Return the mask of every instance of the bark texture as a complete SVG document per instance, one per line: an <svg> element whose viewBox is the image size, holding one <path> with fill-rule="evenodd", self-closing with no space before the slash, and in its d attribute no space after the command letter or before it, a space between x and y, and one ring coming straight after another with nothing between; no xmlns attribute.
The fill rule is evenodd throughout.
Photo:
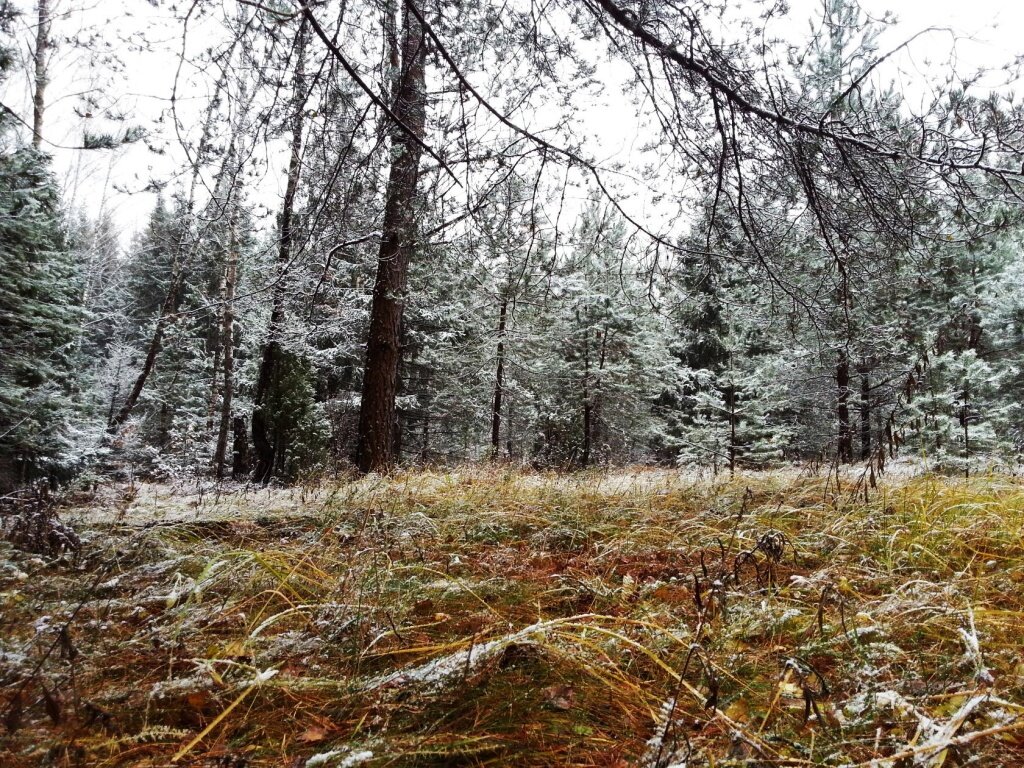
<svg viewBox="0 0 1024 768"><path fill-rule="evenodd" d="M48 83L47 58L50 47L50 0L37 0L37 17L36 40L34 54L33 131L32 145L36 149L40 149L43 139L44 116L46 107L45 94Z"/></svg>
<svg viewBox="0 0 1024 768"><path fill-rule="evenodd" d="M238 255L238 246L234 219L230 224L229 246L224 269L221 294L223 306L220 338L221 342L221 357L223 361L223 388L218 435L214 457L214 465L217 478L222 479L225 471L233 394L234 380L234 329L235 315L234 302L237 279Z"/></svg>
<svg viewBox="0 0 1024 768"><path fill-rule="evenodd" d="M870 399L871 389L869 368L865 366L861 368L860 415L860 425L861 459L866 460L870 458L872 448L871 425L871 404Z"/></svg>
<svg viewBox="0 0 1024 768"><path fill-rule="evenodd" d="M387 188L381 243L371 305L369 330L361 398L356 464L362 472L385 471L393 466L395 458L396 399L401 348L401 328L408 269L414 243L415 208L421 147L409 134L422 140L425 132L426 112L425 76L425 44L423 30L415 15L405 10L401 46L402 66L392 112L408 131L402 131L396 125L392 132L392 161Z"/></svg>
<svg viewBox="0 0 1024 768"><path fill-rule="evenodd" d="M837 451L837 458L840 463L850 463L853 458L853 434L851 426L849 398L850 394L850 363L848 353L844 350L839 353L836 369L837 401L838 438Z"/></svg>
<svg viewBox="0 0 1024 768"><path fill-rule="evenodd" d="M504 386L505 341L508 306L508 299L503 297L500 305L498 326L497 333L496 366L492 405L491 432L491 456L493 460L498 460L500 451L500 436L502 416L502 406Z"/></svg>

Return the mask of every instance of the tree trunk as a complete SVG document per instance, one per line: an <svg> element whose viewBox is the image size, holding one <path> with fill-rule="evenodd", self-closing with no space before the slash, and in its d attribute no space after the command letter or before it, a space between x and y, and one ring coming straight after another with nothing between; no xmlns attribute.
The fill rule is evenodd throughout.
<svg viewBox="0 0 1024 768"><path fill-rule="evenodd" d="M603 372L605 367L607 352L607 343L609 332L606 327L603 331L599 331L600 345L597 374L592 388L591 397L593 402L592 419L592 441L598 442L600 447L605 444L604 435L601 428L603 423L603 400L602 396Z"/></svg>
<svg viewBox="0 0 1024 768"><path fill-rule="evenodd" d="M186 256L185 249L187 234L182 234L180 238L175 252L170 284L148 347L144 365L122 407L113 418L108 421L107 433L115 435L122 424L129 418L154 367L168 324L173 320L179 292L183 283L188 265L194 252L194 243L192 252ZM205 153L210 141L211 128L219 99L210 99L206 112L197 155L201 157ZM201 163L197 162L193 164L187 207L187 213L191 219L196 190L200 175ZM228 70L224 70L216 86L217 94L223 89L227 76ZM162 409L162 419L166 409L166 403ZM237 40L232 45L232 50Z"/></svg>
<svg viewBox="0 0 1024 768"><path fill-rule="evenodd" d="M296 57L292 88L292 130L288 171L280 221L280 237L277 257L278 273L273 288L272 307L253 398L252 439L256 462L254 480L261 483L267 483L274 473L276 448L279 442L278 436L271 435L269 406L267 401L277 377L281 350L280 337L285 317L285 279L293 251L293 219L295 199L301 175L301 156L306 94L305 55L308 21L304 15L300 21L295 43Z"/></svg>
<svg viewBox="0 0 1024 768"><path fill-rule="evenodd" d="M584 332L584 350L583 405L583 444L580 464L582 468L588 467L590 461L593 407L591 399L590 382L589 337L589 328Z"/></svg>
<svg viewBox="0 0 1024 768"><path fill-rule="evenodd" d="M730 475L735 474L737 451L737 428L736 399L736 388L734 383L731 379L728 388L729 416L729 425L730 431L728 451L729 469Z"/></svg>
<svg viewBox="0 0 1024 768"><path fill-rule="evenodd" d="M126 422L137 403L147 380L154 369L156 358L162 345L163 338L167 327L173 317L178 292L181 282L181 272L177 270L172 275L171 282L150 341L143 367L122 407L108 424L108 433L115 434L122 425Z"/></svg>
<svg viewBox="0 0 1024 768"><path fill-rule="evenodd" d="M220 336L223 362L223 389L218 437L214 457L214 464L217 480L223 479L225 469L233 393L234 341L234 325L235 317L234 306L235 288L237 279L238 249L234 216L232 211L229 226L230 230L228 251L224 271L222 293L223 310Z"/></svg>
<svg viewBox="0 0 1024 768"><path fill-rule="evenodd" d="M507 297L503 297L500 307L497 334L497 355L495 379L492 406L491 433L491 458L496 461L499 457L500 451L500 436L502 412L502 400L504 392L504 375L505 341L508 301Z"/></svg>
<svg viewBox="0 0 1024 768"><path fill-rule="evenodd" d="M870 369L866 366L861 368L861 382L859 411L860 427L861 459L866 460L870 458L872 446L871 431L870 376Z"/></svg>
<svg viewBox="0 0 1024 768"><path fill-rule="evenodd" d="M247 426L245 417L241 415L233 416L232 430L233 434L232 465L232 477L237 480L247 474L249 464L248 453Z"/></svg>
<svg viewBox="0 0 1024 768"><path fill-rule="evenodd" d="M108 425L112 423L115 413L116 403L120 394L120 387L123 364L123 354L118 350L117 365L115 371L111 394L107 421Z"/></svg>
<svg viewBox="0 0 1024 768"><path fill-rule="evenodd" d="M971 413L968 388L965 386L962 395L962 406L960 414L960 420L963 431L964 443L965 467L965 478L970 478L970 468L969 464L970 460L969 425Z"/></svg>
<svg viewBox="0 0 1024 768"><path fill-rule="evenodd" d="M372 301L361 400L356 463L362 472L386 470L394 464L394 438L403 300L414 237L414 216L421 150L418 144L396 126L392 134L392 162L387 188L381 243ZM421 26L413 14L405 9L402 48L402 70L393 108L396 117L417 137L424 137L426 116L425 71L425 43Z"/></svg>
<svg viewBox="0 0 1024 768"><path fill-rule="evenodd" d="M430 386L430 376L429 373L425 376L424 389L428 394L427 401L425 405L421 430L420 463L425 465L428 461L429 455L430 425L430 408L431 404L429 396Z"/></svg>
<svg viewBox="0 0 1024 768"><path fill-rule="evenodd" d="M217 407L221 395L219 383L219 377L221 366L221 357L222 347L219 329L218 329L213 343L215 344L212 371L212 377L207 407L207 431L212 431L217 411ZM221 292L222 299L224 287L222 275Z"/></svg>
<svg viewBox="0 0 1024 768"><path fill-rule="evenodd" d="M514 399L509 399L505 407L506 411L505 442L506 455L510 460L515 457L514 447L515 443L515 425L514 416L515 412L514 407L515 403Z"/></svg>
<svg viewBox="0 0 1024 768"><path fill-rule="evenodd" d="M853 455L853 444L850 418L849 399L850 368L848 353L844 350L839 353L839 357L836 369L838 434L837 457L840 463L851 463Z"/></svg>
<svg viewBox="0 0 1024 768"><path fill-rule="evenodd" d="M49 32L50 28L50 0L37 0L37 7L38 15L34 56L33 130L32 144L35 149L40 149L43 138L44 115L46 106L45 93L48 82L47 64L46 59L50 46Z"/></svg>

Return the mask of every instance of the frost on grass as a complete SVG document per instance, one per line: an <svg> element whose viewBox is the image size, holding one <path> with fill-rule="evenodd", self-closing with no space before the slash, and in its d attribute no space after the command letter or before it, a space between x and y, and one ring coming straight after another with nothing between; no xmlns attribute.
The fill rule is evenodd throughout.
<svg viewBox="0 0 1024 768"><path fill-rule="evenodd" d="M647 742L643 758L640 764L643 768L687 768L692 750L683 733L684 725L676 697L671 697L661 704L653 736Z"/></svg>
<svg viewBox="0 0 1024 768"><path fill-rule="evenodd" d="M965 648L963 661L973 668L976 682L983 685L992 685L995 681L993 676L986 666L982 655L981 648L975 621L974 610L969 608L966 619L966 626L957 627Z"/></svg>
<svg viewBox="0 0 1024 768"><path fill-rule="evenodd" d="M435 659L417 666L378 676L365 681L359 688L364 691L372 691L397 686L409 685L437 689L444 687L456 678L468 676L512 646L535 644L541 641L554 628L566 622L565 618L534 623L516 632L476 645L470 645L467 649Z"/></svg>
<svg viewBox="0 0 1024 768"><path fill-rule="evenodd" d="M557 764L570 753L577 764L690 768L761 760L765 765L829 756L830 765L867 765L904 751L901 765L931 768L948 752L946 763L1024 765L1020 670L1023 487L933 481L892 486L867 502L825 493L822 480L778 477L684 485L683 481L642 483L628 491L603 481L501 476L463 484L457 478L381 482L340 496L347 501L324 511L317 499L317 519L255 522L243 511L245 499L202 502L218 506L213 522L82 529L94 547L107 547L117 567L98 573L94 564L111 560L103 549L78 570L0 546L0 707L29 675L47 647L58 641L38 678L28 681L19 729L9 735L23 759L14 768L41 764L71 732L92 761L112 767L166 764L185 742L198 762L227 759L219 753L237 745L254 766L280 761L281 744L289 744L288 765ZM781 531L799 552L771 561L756 543L769 531ZM979 519L966 499L997 495L1003 520ZM66 643L59 631L83 600ZM526 646L530 664L505 663ZM800 660L780 684L780 667L786 660ZM65 703L63 713L44 707L48 695ZM238 520L224 523L221 511L239 510ZM83 719L70 723L78 695ZM53 714L63 714L69 726L56 726Z"/></svg>
<svg viewBox="0 0 1024 768"><path fill-rule="evenodd" d="M330 766L332 768L352 768L373 759L374 753L369 750L348 750L340 749L325 752L312 756L305 761L305 768L314 768Z"/></svg>
<svg viewBox="0 0 1024 768"><path fill-rule="evenodd" d="M871 721L875 713L891 712L902 720L908 720L916 724L911 737L904 745L896 745L893 752L911 757L914 765L924 768L937 768L944 764L946 751L951 747L968 743L985 734L987 728L999 729L1016 723L1019 717L1001 706L1002 700L986 692L962 696L963 702L944 720L928 713L896 691L884 690L858 696L848 701L843 711L845 721L850 724L849 718ZM996 704L985 719L981 718L981 708L987 704ZM962 733L964 725L978 720L975 731ZM878 760L878 766L891 765L892 761Z"/></svg>

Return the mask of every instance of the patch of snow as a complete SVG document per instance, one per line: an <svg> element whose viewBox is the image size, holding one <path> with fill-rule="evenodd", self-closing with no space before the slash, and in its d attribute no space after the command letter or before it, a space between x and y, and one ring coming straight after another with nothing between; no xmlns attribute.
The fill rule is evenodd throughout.
<svg viewBox="0 0 1024 768"><path fill-rule="evenodd" d="M915 757L915 765L923 765L942 764L937 760L941 754L950 743L960 728L976 708L987 699L987 694L978 694L967 700L950 718L944 725L933 725L933 731L925 740L918 745L919 752Z"/></svg>
<svg viewBox="0 0 1024 768"><path fill-rule="evenodd" d="M510 646L520 644L534 644L539 637L543 637L553 628L566 621L563 619L554 619L535 623L513 633L431 661L415 667L384 674L369 679L359 687L364 691L370 691L396 684L410 684L440 687L454 677L471 673L488 661L494 658Z"/></svg>
<svg viewBox="0 0 1024 768"><path fill-rule="evenodd" d="M973 609L969 609L967 616L967 627L959 627L958 631L964 643L965 649L963 661L970 664L975 669L975 681L983 685L991 685L996 681L984 663L980 647L980 642L975 624Z"/></svg>
<svg viewBox="0 0 1024 768"><path fill-rule="evenodd" d="M332 750L330 751L311 756L305 763L305 768L315 768L318 766L322 766L327 765L329 761L333 760L334 758L339 757L343 754L343 750Z"/></svg>
<svg viewBox="0 0 1024 768"><path fill-rule="evenodd" d="M374 754L371 750L360 750L349 752L347 755L345 750L330 750L330 751L311 756L305 763L305 768L316 768L319 766L325 766L336 759L341 758L339 762L335 763L336 768L352 768L365 762L373 758Z"/></svg>
<svg viewBox="0 0 1024 768"><path fill-rule="evenodd" d="M792 619L800 617L802 613L801 609L789 608L782 613L778 618L778 623L785 623Z"/></svg>
<svg viewBox="0 0 1024 768"><path fill-rule="evenodd" d="M258 673L254 679L253 684L261 684L273 678L278 674L279 670L273 668L269 668Z"/></svg>
<svg viewBox="0 0 1024 768"><path fill-rule="evenodd" d="M22 653L0 649L0 664L10 670L27 669L31 667L31 663L29 657Z"/></svg>
<svg viewBox="0 0 1024 768"><path fill-rule="evenodd" d="M644 756L640 765L647 768L688 768L688 755L680 756L677 741L674 737L670 739L670 735L676 732L682 722L677 718L676 698L671 697L661 704L653 736L647 741Z"/></svg>
<svg viewBox="0 0 1024 768"><path fill-rule="evenodd" d="M901 647L891 642L876 642L874 643L868 643L866 647L867 651L873 658L877 658L881 656L890 658L895 657L904 656L905 652Z"/></svg>
<svg viewBox="0 0 1024 768"><path fill-rule="evenodd" d="M319 637L295 630L291 630L266 638L266 645L261 654L261 658L277 659L289 656L298 656L307 657L317 653L321 650L323 643ZM255 633L249 637L255 637Z"/></svg>
<svg viewBox="0 0 1024 768"><path fill-rule="evenodd" d="M352 753L346 757L339 763L338 768L349 768L365 762L373 758L374 754L371 750L360 750Z"/></svg>
<svg viewBox="0 0 1024 768"><path fill-rule="evenodd" d="M158 681L151 687L150 698L162 699L167 696L192 693L210 688L213 681L207 674L195 674L188 677Z"/></svg>

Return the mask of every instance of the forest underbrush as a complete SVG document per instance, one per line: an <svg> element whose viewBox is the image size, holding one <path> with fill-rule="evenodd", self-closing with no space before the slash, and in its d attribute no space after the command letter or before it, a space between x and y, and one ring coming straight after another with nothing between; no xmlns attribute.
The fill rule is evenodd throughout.
<svg viewBox="0 0 1024 768"><path fill-rule="evenodd" d="M44 518L0 544L0 762L5 766L643 766L1024 766L1024 481L1008 476L879 478L876 488L860 478L789 471L713 478L660 471L562 476L467 468L456 473L420 472L290 489L113 485L63 500L57 511L74 535L47 539Z"/></svg>

